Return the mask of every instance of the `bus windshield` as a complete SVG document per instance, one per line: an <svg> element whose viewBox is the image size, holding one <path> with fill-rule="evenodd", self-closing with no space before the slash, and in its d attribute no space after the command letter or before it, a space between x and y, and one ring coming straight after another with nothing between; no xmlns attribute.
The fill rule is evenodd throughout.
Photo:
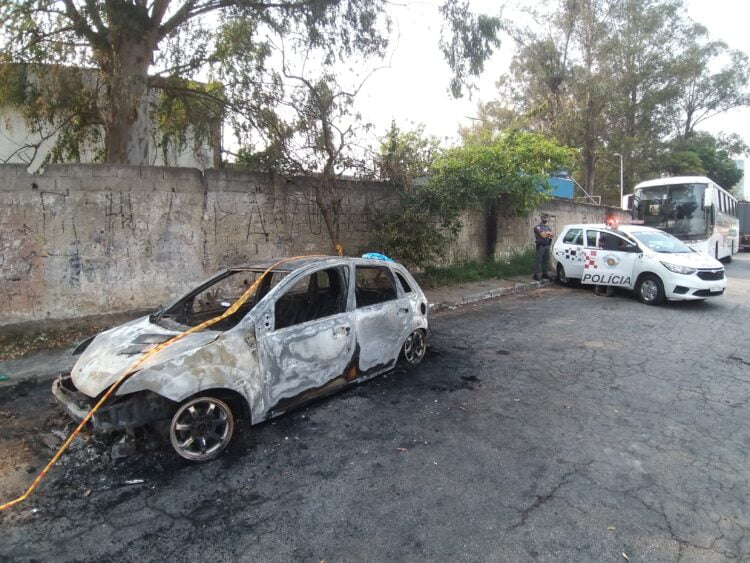
<svg viewBox="0 0 750 563"><path fill-rule="evenodd" d="M646 187L638 189L636 195L639 199L637 219L643 220L645 225L660 229L680 237L687 238L705 236L707 231L706 218L703 202L707 185L700 183L686 183L660 186Z"/></svg>

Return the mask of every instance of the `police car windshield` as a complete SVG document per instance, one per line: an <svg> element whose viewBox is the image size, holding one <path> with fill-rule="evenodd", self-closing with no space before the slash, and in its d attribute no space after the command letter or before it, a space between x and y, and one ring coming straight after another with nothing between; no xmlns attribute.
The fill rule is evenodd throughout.
<svg viewBox="0 0 750 563"><path fill-rule="evenodd" d="M661 253L692 253L691 249L677 238L667 233L655 231L641 231L631 233L633 237L653 251Z"/></svg>

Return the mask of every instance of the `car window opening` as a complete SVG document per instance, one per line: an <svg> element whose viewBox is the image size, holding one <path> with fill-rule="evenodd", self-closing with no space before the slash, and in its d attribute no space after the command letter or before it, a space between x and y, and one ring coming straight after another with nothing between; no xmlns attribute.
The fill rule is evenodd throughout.
<svg viewBox="0 0 750 563"><path fill-rule="evenodd" d="M275 329L277 330L342 313L346 311L346 295L343 274L340 268L332 268L318 271L304 277L287 290L275 303Z"/></svg>
<svg viewBox="0 0 750 563"><path fill-rule="evenodd" d="M412 293L413 291L403 275L398 272L396 272L396 276L398 277L400 283L405 294Z"/></svg>
<svg viewBox="0 0 750 563"><path fill-rule="evenodd" d="M256 281L263 274L263 270L231 270L220 275L205 286L188 294L155 318L155 322L164 319L170 319L183 326L195 326L199 324L222 314L238 300ZM210 330L225 331L236 326L259 301L276 285L286 276L286 272L270 272L263 280L259 287L235 313L218 323L212 326Z"/></svg>
<svg viewBox="0 0 750 563"><path fill-rule="evenodd" d="M364 307L396 299L397 297L394 280L390 273L389 268L380 266L356 266L356 284L355 288L356 304L357 308Z"/></svg>

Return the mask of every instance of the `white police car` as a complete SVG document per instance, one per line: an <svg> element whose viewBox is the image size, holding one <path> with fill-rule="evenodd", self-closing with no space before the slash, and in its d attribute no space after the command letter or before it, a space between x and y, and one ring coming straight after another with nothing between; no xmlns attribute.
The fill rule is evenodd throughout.
<svg viewBox="0 0 750 563"><path fill-rule="evenodd" d="M584 284L610 285L634 290L635 294L645 304L656 305L668 300L699 300L723 294L727 284L723 265L715 259L692 250L677 238L657 229L640 225L577 224L565 226L553 246L553 255L557 263L557 275L560 282L566 284L577 281Z"/></svg>

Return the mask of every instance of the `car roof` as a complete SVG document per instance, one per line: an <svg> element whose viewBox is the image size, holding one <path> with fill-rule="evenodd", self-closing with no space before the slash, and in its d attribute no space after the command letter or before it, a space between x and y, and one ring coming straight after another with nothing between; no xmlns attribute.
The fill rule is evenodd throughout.
<svg viewBox="0 0 750 563"><path fill-rule="evenodd" d="M585 224L577 224L567 225L563 227L563 231L566 231L572 228L579 228L581 229L590 228L602 230L619 231L624 233L641 232L649 231L652 232L664 232L660 230L649 226L634 224L619 224L615 227L612 227L606 224L591 224L587 223Z"/></svg>
<svg viewBox="0 0 750 563"><path fill-rule="evenodd" d="M318 264L333 263L331 264L353 263L357 265L396 265L396 262L390 262L382 260L358 258L359 257L346 257L321 255L319 256L308 256L266 259L252 261L245 264L229 267L228 270L265 270L273 267L273 271L282 272L292 272L313 264ZM273 266L283 260L283 262L274 268Z"/></svg>

